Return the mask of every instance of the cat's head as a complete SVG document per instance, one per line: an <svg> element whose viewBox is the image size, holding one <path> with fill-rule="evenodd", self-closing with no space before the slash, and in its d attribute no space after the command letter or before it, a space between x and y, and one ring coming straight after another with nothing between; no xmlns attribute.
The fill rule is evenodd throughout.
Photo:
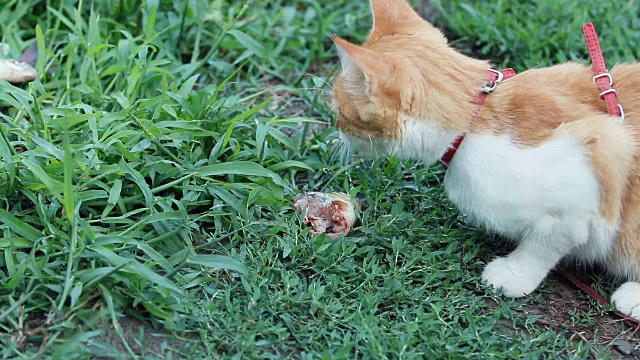
<svg viewBox="0 0 640 360"><path fill-rule="evenodd" d="M488 64L462 55L451 48L442 32L420 17L405 0L371 0L371 9L373 16L373 28L364 44L356 45L336 36L332 37L340 56L342 71L336 78L333 88L332 103L337 110L336 125L345 144L350 148L354 148L368 154L379 155L391 154L406 158L417 158L431 163L437 161L454 139L465 130L472 111L471 105L483 80Z"/></svg>

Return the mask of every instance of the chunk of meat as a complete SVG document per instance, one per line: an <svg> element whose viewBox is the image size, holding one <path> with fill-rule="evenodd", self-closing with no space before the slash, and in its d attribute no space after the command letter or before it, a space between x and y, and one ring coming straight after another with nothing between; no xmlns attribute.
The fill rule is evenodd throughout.
<svg viewBox="0 0 640 360"><path fill-rule="evenodd" d="M304 223L311 226L311 234L315 236L325 232L330 237L334 239L338 238L347 234L355 223L357 218L356 213L356 209L360 206L346 194L334 192L327 193L317 192L310 192L297 195L294 199L294 208L300 213L305 213Z"/></svg>

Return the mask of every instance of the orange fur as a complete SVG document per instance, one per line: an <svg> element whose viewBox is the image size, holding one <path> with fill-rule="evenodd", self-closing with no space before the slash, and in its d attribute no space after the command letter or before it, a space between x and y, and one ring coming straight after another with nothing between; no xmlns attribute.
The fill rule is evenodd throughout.
<svg viewBox="0 0 640 360"><path fill-rule="evenodd" d="M339 110L335 126L343 133L363 139L398 139L403 132L402 119L406 117L417 119L435 119L443 129L476 133L492 132L497 135L508 135L520 148L535 147L561 133L569 134L588 150L592 167L600 185L602 217L621 226L610 262L630 261L637 267L628 271L632 280L640 281L640 157L637 125L640 121L640 64L617 65L611 71L620 101L626 113L624 124L606 114L606 103L598 97L599 91L592 81L593 73L589 66L573 63L526 71L500 84L497 90L490 95L472 124L472 115L477 107L473 103L486 79L486 70L491 67L488 62L467 57L450 47L442 33L417 15L404 0L372 0L374 27L363 45L355 45L337 37L333 38L347 66L336 81L333 101Z"/></svg>

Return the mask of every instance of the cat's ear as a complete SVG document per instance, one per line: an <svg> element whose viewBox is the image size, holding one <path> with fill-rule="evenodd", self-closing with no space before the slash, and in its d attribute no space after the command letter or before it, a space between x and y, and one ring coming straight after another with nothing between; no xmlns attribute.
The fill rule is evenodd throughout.
<svg viewBox="0 0 640 360"><path fill-rule="evenodd" d="M425 20L418 14L406 0L370 0L370 4L373 18L373 23L372 34L380 36L398 34L406 34L419 32L429 34L428 41L443 44L447 44L447 39L441 31Z"/></svg>
<svg viewBox="0 0 640 360"><path fill-rule="evenodd" d="M387 60L368 49L351 43L335 35L331 37L337 47L341 62L343 74L346 78L353 79L360 78L362 74L364 77L366 93L370 95L376 91L381 86L383 86L391 79L393 67Z"/></svg>
<svg viewBox="0 0 640 360"><path fill-rule="evenodd" d="M362 70L360 68L356 63L353 54L358 53L357 46L352 44L345 40L337 36L333 35L331 38L336 46L341 64L342 72L343 75L348 78L355 78L361 74L362 74Z"/></svg>
<svg viewBox="0 0 640 360"><path fill-rule="evenodd" d="M370 4L373 17L373 31L380 34L391 34L396 33L399 29L414 25L429 25L413 9L411 5L405 0L371 0Z"/></svg>

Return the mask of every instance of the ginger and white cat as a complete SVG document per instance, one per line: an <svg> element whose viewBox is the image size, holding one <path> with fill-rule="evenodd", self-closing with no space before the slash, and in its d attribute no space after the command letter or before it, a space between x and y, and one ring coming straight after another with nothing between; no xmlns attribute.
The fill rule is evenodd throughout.
<svg viewBox="0 0 640 360"><path fill-rule="evenodd" d="M500 289L507 297L520 297L532 293L561 259L570 257L584 263L598 263L626 282L613 293L612 301L621 312L640 318L640 157L637 126L640 122L640 64L618 65L611 70L619 100L627 114L625 120L607 115L606 106L592 80L593 70L586 65L571 63L526 71L501 83L474 117L477 107L474 103L486 78L489 62L471 58L454 50L440 31L420 17L405 0L371 0L373 27L365 43L357 46L334 35L343 70L334 83L333 103L339 109L336 124L344 143L369 154L387 154L436 163L459 135L467 134L451 162L445 178L445 187L449 197L473 223L517 241L517 249L508 256L495 259L487 265L482 275L484 284Z"/></svg>

